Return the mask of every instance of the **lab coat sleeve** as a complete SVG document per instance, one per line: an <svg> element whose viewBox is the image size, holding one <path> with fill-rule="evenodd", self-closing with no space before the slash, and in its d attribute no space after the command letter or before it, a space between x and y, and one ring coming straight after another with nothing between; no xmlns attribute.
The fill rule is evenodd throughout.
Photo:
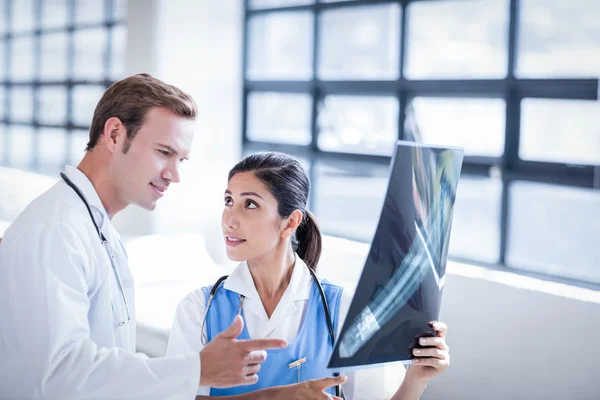
<svg viewBox="0 0 600 400"><path fill-rule="evenodd" d="M371 399L378 400L382 400L391 398L403 380L405 369L401 363L388 364L384 367L376 367L351 371L344 373L348 378L347 382L342 386L346 400ZM348 313L353 296L352 292L344 288L340 301L337 335L339 337L344 322Z"/></svg>
<svg viewBox="0 0 600 400"><path fill-rule="evenodd" d="M203 295L201 289L191 293L181 300L178 305L173 325L171 329L166 352L166 356L177 356L192 352L199 352L205 347L202 343L201 336L206 337L206 325L202 331L202 324L206 311ZM196 395L210 395L210 387L199 386Z"/></svg>
<svg viewBox="0 0 600 400"><path fill-rule="evenodd" d="M11 307L17 311L9 323L14 323L19 337L18 341L28 362L40 398L61 399L193 399L198 386L200 365L198 354L189 353L175 357L151 359L141 354L132 354L122 349L99 347L90 337L88 314L90 305L89 296L93 296L94 288L100 278L86 239L89 235L81 234L73 224L49 221L30 227L10 244L10 262L20 267L10 269L11 278L14 282Z"/></svg>

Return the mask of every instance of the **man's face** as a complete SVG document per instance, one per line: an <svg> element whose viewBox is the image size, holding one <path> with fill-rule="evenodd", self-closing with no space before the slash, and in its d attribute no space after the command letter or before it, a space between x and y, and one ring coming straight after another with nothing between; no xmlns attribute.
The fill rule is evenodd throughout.
<svg viewBox="0 0 600 400"><path fill-rule="evenodd" d="M118 150L114 153L111 165L112 174L119 199L124 205L135 204L147 210L154 210L157 200L163 196L171 183L176 183L180 181L179 170L181 163L188 158L191 149L195 125L194 121L179 116L169 109L161 107L154 107L147 112L144 123L131 142L127 153L123 153L126 139L126 135L119 135Z"/></svg>

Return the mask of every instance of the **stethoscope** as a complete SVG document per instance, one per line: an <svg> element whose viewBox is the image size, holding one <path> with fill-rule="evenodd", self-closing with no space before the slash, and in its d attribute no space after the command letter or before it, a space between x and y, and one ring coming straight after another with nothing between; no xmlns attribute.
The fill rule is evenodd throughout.
<svg viewBox="0 0 600 400"><path fill-rule="evenodd" d="M335 333L327 300L322 287L314 271L307 264L307 267L311 275L313 281L317 287L323 304L330 339L333 347L335 344ZM206 345L208 340L204 333L205 329L205 325L209 309L213 299L222 282L228 278L228 274L218 279L211 289L206 308L201 328L201 341L203 345ZM241 314L243 303L246 296L239 295L240 300L237 313L239 315ZM341 386L335 386L336 396L344 398L341 388ZM337 372L332 375L335 376L340 376Z"/></svg>
<svg viewBox="0 0 600 400"><path fill-rule="evenodd" d="M123 300L125 307L127 317L124 321L118 318L114 305L112 305L113 312L117 318L117 325L121 326L125 325L131 321L130 312L122 283L116 265L114 252L110 246L110 245L98 226L94 218L88 202L84 195L76 185L62 172L60 176L75 192L80 198L86 207L92 221L100 239L102 245L105 249L109 257Z"/></svg>

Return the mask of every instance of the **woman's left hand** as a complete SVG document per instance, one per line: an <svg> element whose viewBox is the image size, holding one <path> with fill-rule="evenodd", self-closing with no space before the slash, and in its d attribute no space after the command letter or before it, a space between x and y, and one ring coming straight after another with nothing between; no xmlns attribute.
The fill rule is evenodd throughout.
<svg viewBox="0 0 600 400"><path fill-rule="evenodd" d="M411 378L426 384L431 380L443 372L449 367L450 361L449 348L446 343L445 339L447 330L447 325L441 322L434 321L430 323L436 333L437 337L424 337L419 340L420 345L425 347L412 350L414 355L413 363L409 367L406 374L406 378Z"/></svg>

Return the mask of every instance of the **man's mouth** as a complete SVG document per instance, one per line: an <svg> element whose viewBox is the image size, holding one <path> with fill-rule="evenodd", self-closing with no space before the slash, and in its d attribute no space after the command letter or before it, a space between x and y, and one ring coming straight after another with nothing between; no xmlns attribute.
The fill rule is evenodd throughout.
<svg viewBox="0 0 600 400"><path fill-rule="evenodd" d="M166 187L162 187L155 185L152 183L150 183L150 185L154 191L157 196L162 197L167 188Z"/></svg>

